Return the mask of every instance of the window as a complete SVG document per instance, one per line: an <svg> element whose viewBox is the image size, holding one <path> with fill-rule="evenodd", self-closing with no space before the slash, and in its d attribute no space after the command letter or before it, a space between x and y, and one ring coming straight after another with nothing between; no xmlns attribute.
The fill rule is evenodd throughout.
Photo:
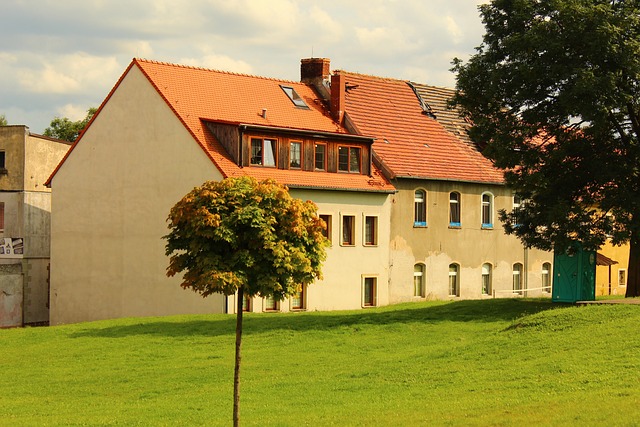
<svg viewBox="0 0 640 427"><path fill-rule="evenodd" d="M275 167L276 163L276 159L275 155L276 151L276 140L270 139L251 138L251 152L250 165L258 165Z"/></svg>
<svg viewBox="0 0 640 427"><path fill-rule="evenodd" d="M332 239L332 216L330 215L326 215L322 214L318 216L324 223L325 224L325 228L323 233L324 237L328 239L330 242Z"/></svg>
<svg viewBox="0 0 640 427"><path fill-rule="evenodd" d="M449 296L459 296L459 264L449 264Z"/></svg>
<svg viewBox="0 0 640 427"><path fill-rule="evenodd" d="M243 298L243 304L242 308L243 312L251 312L251 297L244 295Z"/></svg>
<svg viewBox="0 0 640 427"><path fill-rule="evenodd" d="M295 106L300 108L309 109L309 108L305 102L293 88L293 87L288 86L284 86L280 85L283 90L294 104Z"/></svg>
<svg viewBox="0 0 640 427"><path fill-rule="evenodd" d="M490 263L486 263L482 265L482 294L487 295L492 293L492 267Z"/></svg>
<svg viewBox="0 0 640 427"><path fill-rule="evenodd" d="M338 146L338 170L340 171L354 173L360 173L360 164L361 160L360 155L361 149L357 147Z"/></svg>
<svg viewBox="0 0 640 427"><path fill-rule="evenodd" d="M302 142L290 142L289 168L300 169L302 165L301 160L301 154Z"/></svg>
<svg viewBox="0 0 640 427"><path fill-rule="evenodd" d="M425 297L425 264L414 264L414 296L419 297Z"/></svg>
<svg viewBox="0 0 640 427"><path fill-rule="evenodd" d="M519 225L520 223L520 217L519 219L520 214L519 211L523 201L522 200L521 196L518 194L514 194L513 197L513 202L512 215L514 219L515 217L515 225Z"/></svg>
<svg viewBox="0 0 640 427"><path fill-rule="evenodd" d="M626 286L627 284L627 280L626 269L619 269L618 272L618 286Z"/></svg>
<svg viewBox="0 0 640 427"><path fill-rule="evenodd" d="M3 232L5 227L4 224L4 220L5 206L4 202L0 202L0 232Z"/></svg>
<svg viewBox="0 0 640 427"><path fill-rule="evenodd" d="M460 216L461 211L460 194L457 192L450 192L450 227L461 227L461 214Z"/></svg>
<svg viewBox="0 0 640 427"><path fill-rule="evenodd" d="M481 199L481 214L482 228L493 228L493 195L489 193L483 193Z"/></svg>
<svg viewBox="0 0 640 427"><path fill-rule="evenodd" d="M542 291L545 292L551 292L551 264L547 262L545 262L542 266L541 279L542 277Z"/></svg>
<svg viewBox="0 0 640 427"><path fill-rule="evenodd" d="M365 216L365 222L364 226L365 226L364 234L365 238L364 245L367 246L373 246L377 245L377 240L378 234L377 230L378 226L378 218L374 216Z"/></svg>
<svg viewBox="0 0 640 427"><path fill-rule="evenodd" d="M306 291L305 286L301 286L299 291L292 295L290 304L292 310L302 310L306 308L305 297L306 299Z"/></svg>
<svg viewBox="0 0 640 427"><path fill-rule="evenodd" d="M272 296L264 298L264 311L278 311L279 309L279 301L277 300Z"/></svg>
<svg viewBox="0 0 640 427"><path fill-rule="evenodd" d="M523 284L523 266L520 262L513 265L513 289L514 293L522 294Z"/></svg>
<svg viewBox="0 0 640 427"><path fill-rule="evenodd" d="M341 244L347 246L353 246L355 243L355 216L349 215L344 215L342 218L342 239Z"/></svg>
<svg viewBox="0 0 640 427"><path fill-rule="evenodd" d="M363 281L363 300L362 305L365 307L377 306L377 277L365 277Z"/></svg>
<svg viewBox="0 0 640 427"><path fill-rule="evenodd" d="M0 169L4 170L5 168L6 170L5 157L5 151L0 151Z"/></svg>
<svg viewBox="0 0 640 427"><path fill-rule="evenodd" d="M315 144L315 169L318 170L326 170L326 145L324 144Z"/></svg>
<svg viewBox="0 0 640 427"><path fill-rule="evenodd" d="M426 192L423 190L416 190L414 194L414 227L423 227L427 225L426 218Z"/></svg>

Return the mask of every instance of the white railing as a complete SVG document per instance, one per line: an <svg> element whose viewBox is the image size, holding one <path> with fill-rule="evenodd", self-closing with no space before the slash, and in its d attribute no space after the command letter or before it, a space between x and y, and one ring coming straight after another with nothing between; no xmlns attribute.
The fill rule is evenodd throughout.
<svg viewBox="0 0 640 427"><path fill-rule="evenodd" d="M492 292L493 296L493 298L496 298L497 294L500 293L504 293L511 294L514 296L525 296L526 293L530 291L538 291L536 290L546 291L547 293L551 293L552 286L547 286L546 287L530 288L523 289L517 290L510 289L502 290L498 290L494 289Z"/></svg>

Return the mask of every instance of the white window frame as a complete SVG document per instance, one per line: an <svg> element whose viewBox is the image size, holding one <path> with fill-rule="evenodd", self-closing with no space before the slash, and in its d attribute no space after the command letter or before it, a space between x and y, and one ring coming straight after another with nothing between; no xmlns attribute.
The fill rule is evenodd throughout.
<svg viewBox="0 0 640 427"><path fill-rule="evenodd" d="M627 277L627 269L625 268L620 268L619 270L618 268L618 273L617 277L618 277L617 281L618 283L618 287L626 287L628 278ZM624 284L619 283L621 282L620 277L622 272L624 279Z"/></svg>
<svg viewBox="0 0 640 427"><path fill-rule="evenodd" d="M549 262L545 262L542 264L541 277L541 284L543 288L542 291L546 293L550 293L552 289L551 290L552 284L552 264ZM545 278L548 283L549 284L545 284Z"/></svg>
<svg viewBox="0 0 640 427"><path fill-rule="evenodd" d="M294 306L294 300L296 297L296 295L291 295L290 300L289 298L290 304L290 311L305 311L307 308L307 286L305 285L301 285L301 289L299 293L302 295L300 296L301 302L301 306L297 307Z"/></svg>
<svg viewBox="0 0 640 427"><path fill-rule="evenodd" d="M427 227L427 191L421 188L414 190L414 227ZM422 197L422 201L418 201L418 193L421 193ZM425 221L419 221L421 215Z"/></svg>
<svg viewBox="0 0 640 427"><path fill-rule="evenodd" d="M449 288L448 291L450 297L460 297L460 264L456 263L450 263L448 270L448 284ZM455 277L455 288L452 294L451 279L452 276ZM455 267L455 271L451 271L451 267Z"/></svg>
<svg viewBox="0 0 640 427"><path fill-rule="evenodd" d="M513 264L512 269L512 273L513 277L512 281L513 293L522 295L523 291L524 275L524 268L522 263L518 262ZM519 277L516 282L516 276ZM517 265L520 268L516 269Z"/></svg>
<svg viewBox="0 0 640 427"><path fill-rule="evenodd" d="M493 224L494 212L493 214L494 206L494 195L490 192L483 192L481 195L481 210L480 214L481 218L481 229L493 229ZM488 218L485 218L485 207L488 206L487 212ZM485 202L485 197L487 197L489 201Z"/></svg>
<svg viewBox="0 0 640 427"><path fill-rule="evenodd" d="M461 193L457 191L451 191L449 194L449 227L454 228L461 228L461 218L462 214L461 209ZM455 204L457 207L457 211L458 221L452 221L452 206ZM457 200L453 201L451 195L457 195Z"/></svg>
<svg viewBox="0 0 640 427"><path fill-rule="evenodd" d="M413 275L414 279L413 284L414 291L413 293L414 297L424 298L426 294L426 265L423 263L416 263L414 266L414 271ZM420 284L420 292L416 292L416 281L419 276ZM421 271L417 271L417 267L419 267Z"/></svg>
<svg viewBox="0 0 640 427"><path fill-rule="evenodd" d="M493 268L492 264L488 263L483 263L481 267L481 293L484 295L491 295L493 290L492 289L492 282ZM485 287L485 277L487 277L486 290Z"/></svg>

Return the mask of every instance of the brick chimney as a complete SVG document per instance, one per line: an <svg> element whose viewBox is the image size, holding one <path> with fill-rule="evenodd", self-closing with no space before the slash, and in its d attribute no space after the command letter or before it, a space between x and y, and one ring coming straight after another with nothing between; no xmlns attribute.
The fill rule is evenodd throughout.
<svg viewBox="0 0 640 427"><path fill-rule="evenodd" d="M307 58L301 60L301 82L304 83L316 85L321 84L323 80L327 80L330 75L330 59L326 58Z"/></svg>
<svg viewBox="0 0 640 427"><path fill-rule="evenodd" d="M346 89L345 76L341 74L335 74L331 76L331 83L330 106L331 114L334 120L341 124L342 122L345 110L345 93Z"/></svg>

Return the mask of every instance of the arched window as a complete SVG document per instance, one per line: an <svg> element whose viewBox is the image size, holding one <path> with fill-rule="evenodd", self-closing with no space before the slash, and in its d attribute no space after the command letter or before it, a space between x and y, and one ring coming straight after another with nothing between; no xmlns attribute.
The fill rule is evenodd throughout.
<svg viewBox="0 0 640 427"><path fill-rule="evenodd" d="M456 192L450 192L450 226L455 227L461 227L461 206L460 193Z"/></svg>
<svg viewBox="0 0 640 427"><path fill-rule="evenodd" d="M414 194L414 226L421 227L427 226L426 217L426 192L423 190L416 190Z"/></svg>
<svg viewBox="0 0 640 427"><path fill-rule="evenodd" d="M449 296L459 296L459 265L454 263L449 265Z"/></svg>
<svg viewBox="0 0 640 427"><path fill-rule="evenodd" d="M482 265L482 294L485 295L491 294L492 290L492 267L490 263L486 263Z"/></svg>
<svg viewBox="0 0 640 427"><path fill-rule="evenodd" d="M548 293L551 292L551 285L552 287L551 278L551 264L547 262L545 262L542 266L542 270L541 274L543 291Z"/></svg>
<svg viewBox="0 0 640 427"><path fill-rule="evenodd" d="M513 266L513 289L514 293L522 294L523 284L523 265L520 263L515 263Z"/></svg>
<svg viewBox="0 0 640 427"><path fill-rule="evenodd" d="M425 264L414 264L414 296L421 297L425 296Z"/></svg>
<svg viewBox="0 0 640 427"><path fill-rule="evenodd" d="M483 193L481 199L481 214L482 228L493 228L493 195L490 193Z"/></svg>

